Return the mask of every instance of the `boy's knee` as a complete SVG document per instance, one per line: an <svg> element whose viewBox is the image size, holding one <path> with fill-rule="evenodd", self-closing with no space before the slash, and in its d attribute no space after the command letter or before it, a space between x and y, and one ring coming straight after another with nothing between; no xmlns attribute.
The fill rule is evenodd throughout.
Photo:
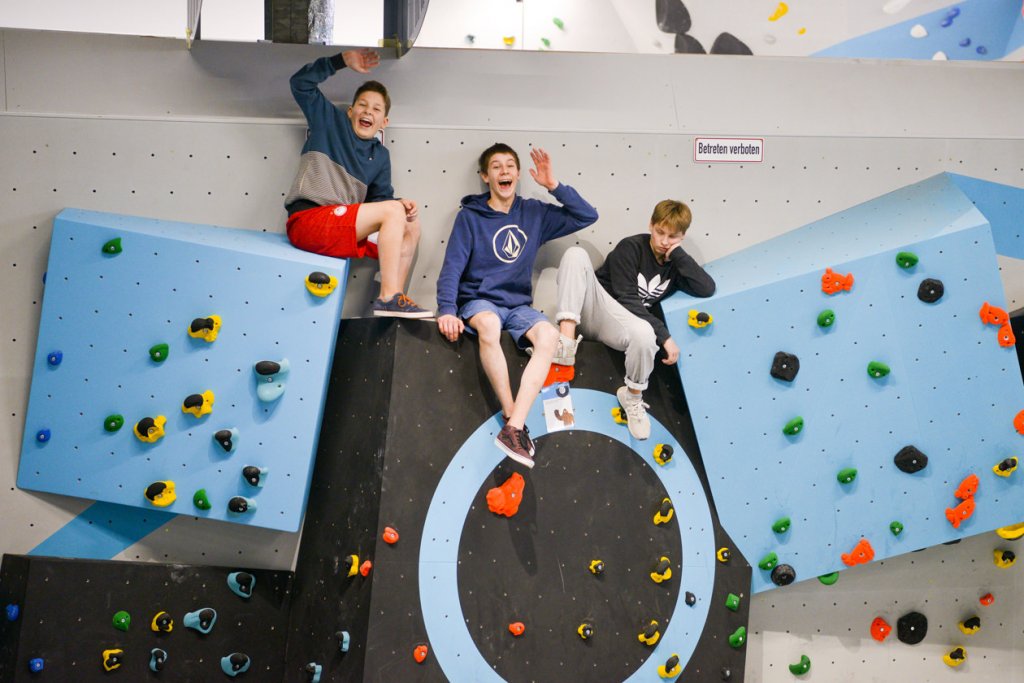
<svg viewBox="0 0 1024 683"><path fill-rule="evenodd" d="M578 246L572 246L566 250L561 259L560 266L588 266L592 267L589 256L583 248Z"/></svg>
<svg viewBox="0 0 1024 683"><path fill-rule="evenodd" d="M499 341L501 332L501 322L498 316L492 312L487 311L476 314L472 319L472 325L482 343L496 343Z"/></svg>
<svg viewBox="0 0 1024 683"><path fill-rule="evenodd" d="M545 322L537 325L534 329L535 330L533 343L536 351L553 354L556 350L559 339L559 333L557 329L549 323Z"/></svg>
<svg viewBox="0 0 1024 683"><path fill-rule="evenodd" d="M629 344L640 349L656 352L658 348L657 337L652 327L645 322L643 325L637 325L632 327L629 331Z"/></svg>

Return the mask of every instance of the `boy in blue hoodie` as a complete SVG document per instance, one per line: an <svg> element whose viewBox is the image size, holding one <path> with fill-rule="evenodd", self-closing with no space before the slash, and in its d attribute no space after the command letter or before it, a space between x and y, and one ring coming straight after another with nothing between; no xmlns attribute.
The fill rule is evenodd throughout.
<svg viewBox="0 0 1024 683"><path fill-rule="evenodd" d="M531 149L531 177L548 190L563 206L520 197L516 193L520 170L519 157L510 146L498 142L480 154L479 173L489 192L464 197L453 227L437 285L439 331L454 343L467 326L478 335L481 363L500 404L506 423L494 442L511 459L532 468L535 449L524 423L541 388L559 343L559 333L543 314L532 308L532 269L540 246L547 241L574 233L596 222L598 212L572 188L555 180L548 154L542 149ZM513 398L507 364L499 342L502 330L507 330L521 349L532 345L532 356L523 372L518 393Z"/></svg>
<svg viewBox="0 0 1024 683"><path fill-rule="evenodd" d="M379 64L379 57L372 49L361 49L319 59L303 67L290 79L292 92L308 123L308 131L296 177L285 201L288 214L287 231L289 239L296 248L339 258L380 258L381 291L372 308L375 316L414 318L432 317L432 313L419 307L403 292L420 235L417 205L410 199L394 199L389 154L377 136L386 127L391 103L386 88L377 81L367 81L356 90L352 104L346 111L336 107L320 92L319 84L346 66L359 73L367 73Z"/></svg>

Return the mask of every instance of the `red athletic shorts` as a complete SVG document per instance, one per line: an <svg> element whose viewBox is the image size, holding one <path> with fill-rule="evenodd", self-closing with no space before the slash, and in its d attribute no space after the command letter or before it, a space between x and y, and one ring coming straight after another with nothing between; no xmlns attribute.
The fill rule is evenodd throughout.
<svg viewBox="0 0 1024 683"><path fill-rule="evenodd" d="M340 258L378 258L378 250L376 244L367 240L357 240L356 227L356 218L361 204L333 205L316 207L296 212L289 217L287 223L287 232L290 242L299 249L319 254Z"/></svg>

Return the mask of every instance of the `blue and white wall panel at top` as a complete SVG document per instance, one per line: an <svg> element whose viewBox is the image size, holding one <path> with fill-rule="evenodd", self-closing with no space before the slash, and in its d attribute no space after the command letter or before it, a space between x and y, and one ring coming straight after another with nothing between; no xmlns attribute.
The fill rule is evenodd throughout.
<svg viewBox="0 0 1024 683"><path fill-rule="evenodd" d="M153 509L144 492L151 483L174 481L177 499L162 510L296 532L305 508L347 272L347 262L302 252L291 247L283 235L66 209L55 218L18 478L18 487ZM269 403L257 397L256 362L286 360L290 370L276 378L284 383L284 393ZM138 420L165 416L164 438L147 444L132 434ZM319 271L337 279L337 288L327 297L314 296L305 286L308 274ZM192 320L214 315L222 320L216 339L209 341L189 335ZM182 411L187 396L213 391L212 413L199 416ZM231 452L224 449L212 436L225 428L238 430ZM238 496L255 502L254 508L241 515L228 510L229 499ZM244 466L263 467L262 486L253 486L242 477ZM212 507L205 511L193 505L193 494L204 488ZM105 429L106 417L122 415L125 425L113 433ZM164 343L169 347L162 362L151 358L150 347ZM106 253L104 244L119 237L120 253Z"/></svg>
<svg viewBox="0 0 1024 683"><path fill-rule="evenodd" d="M942 173L711 263L707 268L719 285L715 297L698 301L679 294L663 304L668 326L682 349L680 371L716 505L724 527L752 563L772 552L795 569L799 581L846 568L841 557L867 538L877 560L1011 524L1024 520L1024 475L996 476L992 466L1021 452L1024 438L1014 430L1014 417L1024 406L1024 387L1015 349L998 344L996 326L983 324L978 312L984 302L1006 308L995 255L1020 245L1008 213L990 221L978 207L1023 203L1024 190ZM962 480L973 473L980 478L973 515L954 528L946 515L962 503L954 494ZM910 444L928 456L927 468L910 475L896 467L893 456ZM770 376L773 359L779 350L799 357L799 372L790 383ZM825 267L855 279L851 289L830 296L821 289ZM919 284L928 277L943 282L945 295L931 304L918 298ZM712 314L712 325L699 329L688 326L688 312L695 309ZM753 588L758 592L773 587L768 571L754 569ZM866 371L872 360L888 364L892 373L877 379ZM920 258L913 268L900 268L895 256L909 250ZM799 415L805 423L798 435L785 435L782 427ZM841 484L836 475L846 467L858 470L854 481ZM831 308L836 318L830 327L818 326L818 315ZM792 524L786 533L773 533L773 522L787 516ZM893 521L904 525L898 536L889 529Z"/></svg>

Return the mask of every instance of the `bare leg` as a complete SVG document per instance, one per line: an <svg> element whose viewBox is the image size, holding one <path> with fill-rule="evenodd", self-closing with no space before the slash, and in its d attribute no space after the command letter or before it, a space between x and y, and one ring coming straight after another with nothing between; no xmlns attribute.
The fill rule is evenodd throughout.
<svg viewBox="0 0 1024 683"><path fill-rule="evenodd" d="M523 428L527 416L542 387L552 362L558 342L558 331L549 323L544 322L536 324L525 335L533 346L533 354L523 373L519 389L508 423L519 429Z"/></svg>
<svg viewBox="0 0 1024 683"><path fill-rule="evenodd" d="M356 222L356 235L359 240L365 239L374 232L379 232L377 244L378 248L381 279L380 298L386 300L403 291L404 282L401 277L401 268L403 241L406 230L405 210L401 203L395 200L365 203L360 206Z"/></svg>
<svg viewBox="0 0 1024 683"><path fill-rule="evenodd" d="M573 320L569 319L564 319L558 322L560 333L565 336L571 339L575 339L577 323Z"/></svg>
<svg viewBox="0 0 1024 683"><path fill-rule="evenodd" d="M420 223L418 217L410 221L406 221L404 233L401 248L401 253L399 269L399 283L403 292L408 285L408 279L413 259L415 255L420 237Z"/></svg>
<svg viewBox="0 0 1024 683"><path fill-rule="evenodd" d="M511 415L513 408L513 402L508 370L506 359L500 345L501 324L498 316L490 312L483 312L475 315L468 320L468 324L478 333L480 358L486 375L499 401L503 415ZM523 428L521 422L518 428Z"/></svg>

